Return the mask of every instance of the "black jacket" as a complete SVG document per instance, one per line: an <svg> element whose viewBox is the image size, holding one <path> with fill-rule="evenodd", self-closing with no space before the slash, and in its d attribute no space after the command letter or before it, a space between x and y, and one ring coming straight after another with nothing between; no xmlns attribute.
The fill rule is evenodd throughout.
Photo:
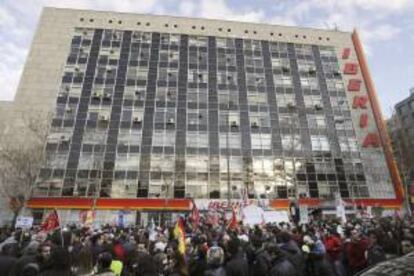
<svg viewBox="0 0 414 276"><path fill-rule="evenodd" d="M2 275L9 275L10 271L11 271L13 266L17 260L16 258L11 256L1 255L0 258L0 271Z"/></svg>
<svg viewBox="0 0 414 276"><path fill-rule="evenodd" d="M287 258L283 256L280 256L276 259L272 260L272 267L270 273L271 276L297 276L298 274L295 267L292 264Z"/></svg>
<svg viewBox="0 0 414 276"><path fill-rule="evenodd" d="M248 265L247 261L243 258L243 256L242 252L239 252L230 259L227 263L225 267L226 273L227 276L248 276Z"/></svg>

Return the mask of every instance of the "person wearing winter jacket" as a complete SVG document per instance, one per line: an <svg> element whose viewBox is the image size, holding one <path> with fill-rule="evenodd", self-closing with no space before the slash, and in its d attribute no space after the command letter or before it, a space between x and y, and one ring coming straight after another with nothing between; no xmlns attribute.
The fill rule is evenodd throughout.
<svg viewBox="0 0 414 276"><path fill-rule="evenodd" d="M362 233L355 229L351 231L351 241L346 244L345 249L346 258L348 262L349 271L350 275L354 275L367 267L367 260L365 256L365 253L368 247L368 240L360 234Z"/></svg>
<svg viewBox="0 0 414 276"><path fill-rule="evenodd" d="M207 252L207 263L208 267L206 271L204 272L204 276L226 276L226 272L223 266L224 258L224 252L222 248L218 246L212 246Z"/></svg>
<svg viewBox="0 0 414 276"><path fill-rule="evenodd" d="M384 249L378 243L378 237L375 232L371 232L370 234L369 232L369 243L368 248L366 252L366 257L368 265L368 266L372 266L378 263L382 262L386 260L386 257Z"/></svg>
<svg viewBox="0 0 414 276"><path fill-rule="evenodd" d="M330 230L329 228L326 236L325 236L323 241L326 249L327 255L326 253L327 261L329 262L337 276L345 276L345 271L341 260L342 254L342 242L335 228L330 228Z"/></svg>
<svg viewBox="0 0 414 276"><path fill-rule="evenodd" d="M271 243L266 246L266 251L269 255L269 259L271 266L271 267L270 271L268 275L273 276L297 276L299 275L296 269L286 256L275 243Z"/></svg>

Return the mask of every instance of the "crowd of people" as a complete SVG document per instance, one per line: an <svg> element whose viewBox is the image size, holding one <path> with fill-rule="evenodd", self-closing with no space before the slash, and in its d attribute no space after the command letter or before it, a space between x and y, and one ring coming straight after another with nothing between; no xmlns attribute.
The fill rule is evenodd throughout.
<svg viewBox="0 0 414 276"><path fill-rule="evenodd" d="M287 222L246 226L239 222L237 226L229 227L229 222L223 221L216 225L209 224L201 217L196 227L189 218L183 219L184 235L184 252L176 235L175 224L155 227L151 226L116 227L107 225L97 229L69 225L60 229L47 233L35 227L25 231L5 227L0 230L0 275L60 275L98 275L105 276L126 275L155 276L161 275L170 276L192 275L225 276L259 276L263 275L282 276L350 276L355 275L383 261L414 252L414 217L387 217L364 220L354 220L343 225L334 220L315 220L305 225L297 225Z"/></svg>

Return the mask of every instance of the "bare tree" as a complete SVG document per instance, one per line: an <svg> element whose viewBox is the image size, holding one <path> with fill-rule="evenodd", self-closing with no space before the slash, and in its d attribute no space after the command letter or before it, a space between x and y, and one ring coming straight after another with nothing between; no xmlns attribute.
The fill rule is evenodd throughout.
<svg viewBox="0 0 414 276"><path fill-rule="evenodd" d="M50 123L49 121L50 115L43 112L37 112L27 112L21 116L18 121L16 120L14 127L11 131L0 133L0 194L9 200L9 207L13 214L13 226L17 217L31 195L32 188L45 158L44 146L47 138Z"/></svg>

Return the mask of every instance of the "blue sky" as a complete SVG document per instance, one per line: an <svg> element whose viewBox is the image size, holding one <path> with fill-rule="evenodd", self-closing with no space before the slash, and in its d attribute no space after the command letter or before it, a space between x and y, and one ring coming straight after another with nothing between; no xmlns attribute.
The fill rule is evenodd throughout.
<svg viewBox="0 0 414 276"><path fill-rule="evenodd" d="M14 95L42 7L47 6L87 9L186 16L221 19L323 28L332 28L336 26L341 30L350 31L355 27L359 29L361 34L373 78L379 95L383 113L388 116L393 105L407 96L409 88L414 86L414 0L294 0L256 0L252 1L240 0L137 0L97 0L93 1L83 0L72 0L68 1L60 0L0 0L0 88L0 100L12 100Z"/></svg>

